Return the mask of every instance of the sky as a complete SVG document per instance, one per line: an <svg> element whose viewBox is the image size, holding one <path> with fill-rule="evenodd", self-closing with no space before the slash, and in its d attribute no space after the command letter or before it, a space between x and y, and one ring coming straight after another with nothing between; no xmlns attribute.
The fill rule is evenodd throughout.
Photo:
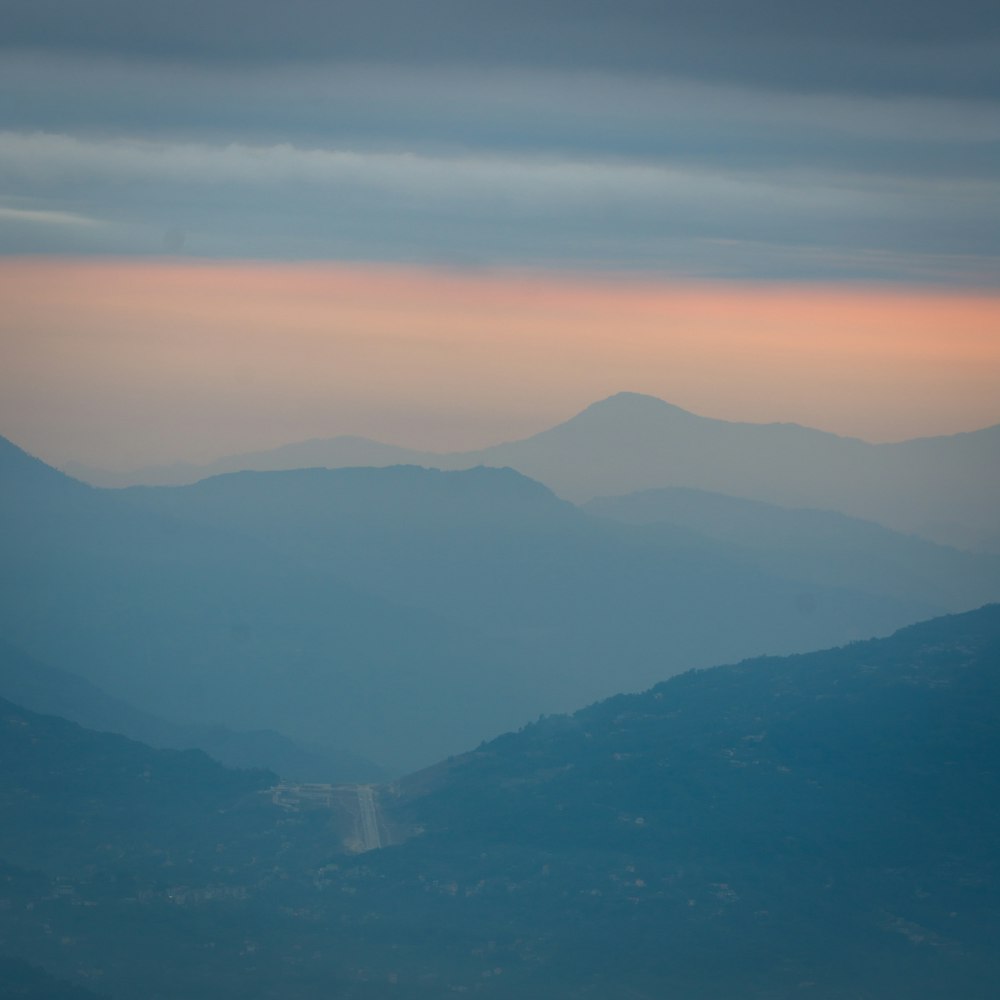
<svg viewBox="0 0 1000 1000"><path fill-rule="evenodd" d="M761 0L490 3L449 0L314 3L7 0L0 49L0 396L0 431L46 456L115 465L212 456L304 437L353 432L424 447L472 447L538 430L611 391L646 390L709 416L797 421L874 440L966 430L1000 421L997 304L1000 289L1000 10L995 3Z"/></svg>

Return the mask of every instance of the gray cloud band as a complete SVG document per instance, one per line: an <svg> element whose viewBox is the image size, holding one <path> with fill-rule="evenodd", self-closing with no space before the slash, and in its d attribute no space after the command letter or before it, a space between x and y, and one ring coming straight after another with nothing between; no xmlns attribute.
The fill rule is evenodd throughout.
<svg viewBox="0 0 1000 1000"><path fill-rule="evenodd" d="M318 3L307 0L176 0L168 5L119 0L7 0L2 44L10 50L93 52L145 59L177 59L200 64L363 61L410 66L472 64L477 66L598 70L760 83L784 87L950 94L997 94L996 44L1000 38L1000 9L981 0L955 0L945 6L935 0L846 0L836 4L807 4L799 0L719 0L710 4L700 0L588 2L577 0L494 3L487 0L376 0Z"/></svg>
<svg viewBox="0 0 1000 1000"><path fill-rule="evenodd" d="M994 285L1000 245L996 162L1000 151L1000 12L965 0L949 5L852 1L826 11L792 0L746 3L492 4L457 2L283 5L219 2L162 5L15 1L8 5L0 60L0 252L184 252L207 256L307 257L558 266L592 265L743 277L882 279Z"/></svg>
<svg viewBox="0 0 1000 1000"><path fill-rule="evenodd" d="M1 133L0 183L21 196L0 219L9 235L0 247L10 252L33 231L34 249L57 248L61 238L96 252L162 252L164 230L183 229L189 251L214 256L340 257L465 263L611 266L690 273L784 277L884 277L988 284L998 250L992 241L1000 229L1000 183L970 179L959 186L934 179L839 175L806 170L729 171L629 162L584 162L541 157L446 156L257 145L77 138L64 135ZM57 224L59 216L103 225ZM964 251L971 239L981 245L977 255ZM919 252L913 252L915 228L920 230Z"/></svg>

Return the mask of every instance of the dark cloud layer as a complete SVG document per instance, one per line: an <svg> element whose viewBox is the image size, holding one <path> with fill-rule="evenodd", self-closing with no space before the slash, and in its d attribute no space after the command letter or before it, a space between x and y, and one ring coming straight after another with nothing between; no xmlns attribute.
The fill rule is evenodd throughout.
<svg viewBox="0 0 1000 1000"><path fill-rule="evenodd" d="M822 5L796 0L734 0L498 2L382 0L364 3L241 0L159 3L111 0L7 0L0 40L0 253L161 253L166 232L187 234L173 252L210 256L359 259L602 267L753 278L881 279L995 286L1000 279L1000 4L854 0Z"/></svg>
<svg viewBox="0 0 1000 1000"><path fill-rule="evenodd" d="M1000 4L972 0L945 3L914 0L851 0L822 4L791 0L617 0L548 0L544 2L470 2L466 0L371 0L349 3L308 0L174 0L170 3L143 3L130 0L7 0L2 44L9 49L40 49L179 59L212 64L220 60L258 62L349 60L411 65L468 64L665 74L783 86L864 91L994 95L998 92L996 43L1000 40Z"/></svg>

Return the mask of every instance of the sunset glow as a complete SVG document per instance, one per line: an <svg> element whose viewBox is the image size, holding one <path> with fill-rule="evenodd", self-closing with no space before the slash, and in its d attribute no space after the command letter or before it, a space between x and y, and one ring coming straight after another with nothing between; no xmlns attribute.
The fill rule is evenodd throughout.
<svg viewBox="0 0 1000 1000"><path fill-rule="evenodd" d="M54 461L73 459L118 465L139 459L193 460L315 436L361 434L411 446L445 449L480 446L541 429L620 389L650 393L704 415L737 420L797 422L875 441L971 430L1000 421L1000 297L991 294L896 288L660 281L574 275L333 264L275 264L54 260L25 258L0 264L4 369L0 418L16 440Z"/></svg>

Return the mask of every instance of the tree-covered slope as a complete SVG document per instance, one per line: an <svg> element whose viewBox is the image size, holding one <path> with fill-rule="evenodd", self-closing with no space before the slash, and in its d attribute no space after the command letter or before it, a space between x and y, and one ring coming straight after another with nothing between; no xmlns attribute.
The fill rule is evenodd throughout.
<svg viewBox="0 0 1000 1000"><path fill-rule="evenodd" d="M199 867L216 843L225 844L224 865L233 868L249 858L251 848L237 850L236 843L252 843L256 836L252 817L258 812L260 793L277 783L276 776L266 771L229 770L200 751L157 750L114 734L93 732L61 718L36 714L0 698L0 810L5 818L0 829L0 857L14 864L62 875L82 874L102 856L114 858L126 869Z"/></svg>
<svg viewBox="0 0 1000 1000"><path fill-rule="evenodd" d="M518 926L521 934L537 935L554 970L603 996L723 996L790 996L810 982L811 995L830 997L989 997L1000 967L993 944L1000 929L1000 887L996 848L1000 840L1000 607L928 622L879 640L797 657L761 660L682 675L639 695L617 697L573 715L543 721L402 783L399 810L425 835L403 851L431 863L423 882L456 887L443 912L466 930L485 906L495 927Z"/></svg>
<svg viewBox="0 0 1000 1000"><path fill-rule="evenodd" d="M91 991L59 980L47 974L44 970L18 959L6 959L0 956L0 1000L105 1000Z"/></svg>
<svg viewBox="0 0 1000 1000"><path fill-rule="evenodd" d="M114 734L93 732L60 718L32 713L0 698L0 958L21 959L53 975L111 997L199 997L252 995L253 969L239 959L248 937L258 934L258 925L281 923L285 880L305 878L341 851L337 827L327 812L290 812L273 803L270 790L278 778L269 772L229 770L200 751L157 750ZM17 963L12 967L30 996L77 996Z"/></svg>
<svg viewBox="0 0 1000 1000"><path fill-rule="evenodd" d="M428 1000L457 992L501 1000L778 998L992 1000L1000 967L995 945L1000 928L1000 606L907 627L889 638L796 657L764 659L684 674L641 694L613 698L569 716L548 718L381 790L384 825L411 839L352 859L337 848L329 811L282 809L255 790L264 777L226 772L200 755L166 754L4 706L2 816L20 825L0 841L0 933L9 953L124 1000L234 997L312 1000L319 996Z"/></svg>

